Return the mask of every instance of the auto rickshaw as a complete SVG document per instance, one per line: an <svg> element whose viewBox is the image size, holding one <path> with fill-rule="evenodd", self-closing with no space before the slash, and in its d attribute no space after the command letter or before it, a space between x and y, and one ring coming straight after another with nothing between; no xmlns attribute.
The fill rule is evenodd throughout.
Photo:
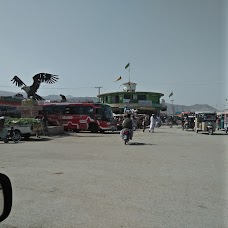
<svg viewBox="0 0 228 228"><path fill-rule="evenodd" d="M208 132L209 135L211 135L215 132L216 128L216 114L215 112L211 112L207 111L209 112L196 112L195 115L195 130L197 134L200 131L204 132Z"/></svg>
<svg viewBox="0 0 228 228"><path fill-rule="evenodd" d="M220 130L224 130L227 134L228 132L228 111L223 111L225 112L218 112L217 115L217 121L216 119L217 125L217 129Z"/></svg>
<svg viewBox="0 0 228 228"><path fill-rule="evenodd" d="M224 129L227 134L228 132L228 111L225 111L224 114Z"/></svg>

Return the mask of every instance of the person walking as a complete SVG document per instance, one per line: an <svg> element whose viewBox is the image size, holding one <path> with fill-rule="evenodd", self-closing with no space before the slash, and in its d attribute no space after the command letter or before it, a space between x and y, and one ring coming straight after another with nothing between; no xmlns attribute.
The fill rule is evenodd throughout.
<svg viewBox="0 0 228 228"><path fill-rule="evenodd" d="M170 116L170 120L169 118L170 124L170 128L174 127L173 126L173 116Z"/></svg>
<svg viewBox="0 0 228 228"><path fill-rule="evenodd" d="M45 136L49 135L48 128L48 119L46 115L43 115L42 119L43 127L43 135Z"/></svg>
<svg viewBox="0 0 228 228"><path fill-rule="evenodd" d="M154 133L155 121L154 114L152 114L150 118L150 125L149 132Z"/></svg>
<svg viewBox="0 0 228 228"><path fill-rule="evenodd" d="M142 122L143 131L144 133L147 125L147 119L146 115L145 115Z"/></svg>
<svg viewBox="0 0 228 228"><path fill-rule="evenodd" d="M158 123L157 127L159 128L161 125L161 117L159 116L157 116L157 125Z"/></svg>

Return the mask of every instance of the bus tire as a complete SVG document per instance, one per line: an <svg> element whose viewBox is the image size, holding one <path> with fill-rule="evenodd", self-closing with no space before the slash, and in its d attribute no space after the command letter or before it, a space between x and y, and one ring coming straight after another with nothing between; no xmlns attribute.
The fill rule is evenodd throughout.
<svg viewBox="0 0 228 228"><path fill-rule="evenodd" d="M90 129L91 133L98 133L98 125L94 123L91 123L89 126L89 131Z"/></svg>

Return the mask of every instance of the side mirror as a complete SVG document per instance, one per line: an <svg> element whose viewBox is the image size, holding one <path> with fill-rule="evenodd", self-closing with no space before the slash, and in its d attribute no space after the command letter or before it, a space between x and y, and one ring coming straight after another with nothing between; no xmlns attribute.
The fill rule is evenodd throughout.
<svg viewBox="0 0 228 228"><path fill-rule="evenodd" d="M10 179L5 175L0 173L0 222L1 222L7 218L11 211L12 203L12 188Z"/></svg>

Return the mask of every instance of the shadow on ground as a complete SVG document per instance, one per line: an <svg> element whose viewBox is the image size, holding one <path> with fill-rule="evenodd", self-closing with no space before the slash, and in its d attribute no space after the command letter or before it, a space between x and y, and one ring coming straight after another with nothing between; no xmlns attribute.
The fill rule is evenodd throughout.
<svg viewBox="0 0 228 228"><path fill-rule="evenodd" d="M104 134L120 134L120 131L116 131L110 132L112 131L108 131L103 133Z"/></svg>
<svg viewBox="0 0 228 228"><path fill-rule="evenodd" d="M50 141L54 139L50 137L42 137L42 136L39 138L35 137L31 137L28 139L24 139L22 138L23 139L19 142L35 142Z"/></svg>
<svg viewBox="0 0 228 228"><path fill-rule="evenodd" d="M131 142L126 145L134 146L138 146L151 145L156 145L158 144L145 143L135 142Z"/></svg>
<svg viewBox="0 0 228 228"><path fill-rule="evenodd" d="M215 132L211 135L213 136L214 135L227 136L228 136L228 134L227 134L224 132ZM197 134L201 135L199 134L204 135L210 135L206 132L200 132Z"/></svg>

